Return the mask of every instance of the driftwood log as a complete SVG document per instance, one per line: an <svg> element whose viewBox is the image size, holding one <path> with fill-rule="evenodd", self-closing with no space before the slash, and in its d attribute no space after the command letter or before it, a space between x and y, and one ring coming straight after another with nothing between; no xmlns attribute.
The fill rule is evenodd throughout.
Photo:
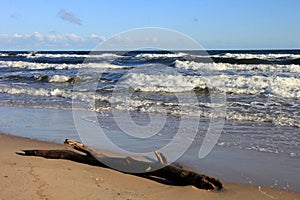
<svg viewBox="0 0 300 200"><path fill-rule="evenodd" d="M17 152L17 154L25 156L38 156L50 159L65 159L87 164L97 166L113 169L119 171L120 167L123 169L122 172L154 180L158 180L157 178L163 179L166 181L171 181L175 185L192 185L200 189L213 190L220 190L223 188L222 184L218 179L194 172L195 171L188 170L183 167L179 165L173 164L167 164L167 160L164 155L156 151L154 152L157 158L158 162L148 162L140 160L137 160L131 157L127 157L121 158L108 156L100 151L87 146L79 142L70 139L66 139L64 143L72 148L72 150L22 150L21 152ZM144 171L140 173L136 173L136 169L144 169Z"/></svg>

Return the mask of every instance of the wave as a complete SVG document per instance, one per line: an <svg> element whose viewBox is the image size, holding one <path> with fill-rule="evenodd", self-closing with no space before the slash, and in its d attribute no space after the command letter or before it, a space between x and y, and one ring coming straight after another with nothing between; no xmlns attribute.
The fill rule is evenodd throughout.
<svg viewBox="0 0 300 200"><path fill-rule="evenodd" d="M20 53L15 56L30 58L103 58L112 59L121 57L122 56L117 54L111 53L100 53L102 54L97 53L85 54L79 54L61 53L36 53L30 52L32 53Z"/></svg>
<svg viewBox="0 0 300 200"><path fill-rule="evenodd" d="M100 63L93 63L73 64L67 64L63 63L61 64L41 63L28 62L20 61L0 61L0 67L5 68L20 68L33 70L50 69L61 70L74 69L89 68L108 69L119 69L132 68L132 66L124 66L111 64L106 62Z"/></svg>
<svg viewBox="0 0 300 200"><path fill-rule="evenodd" d="M55 83L74 83L75 77L75 76L56 75L51 76L45 75L35 75L34 78L36 80L44 82Z"/></svg>
<svg viewBox="0 0 300 200"><path fill-rule="evenodd" d="M121 95L107 96L98 93L90 92L84 92L72 94L72 91L58 88L53 89L37 88L29 88L7 87L2 86L0 89L0 93L37 96L56 97L61 97L71 99L79 99L88 102L102 102L101 106L97 107L91 106L89 109L93 111L102 112L104 108L110 109L113 108L121 110L134 111L138 110L142 112L149 112L166 114L170 114L176 116L186 115L189 116L198 116L206 118L210 118L212 114L210 109L214 106L218 106L210 103L198 102L197 105L192 105L188 102L184 103L172 102L166 103L162 101L151 100L147 99L142 99L144 100L134 98L126 99L126 104L123 104L124 100L124 96ZM230 120L243 121L270 122L276 125L285 126L296 127L300 127L300 123L299 119L293 116L275 115L265 115L265 113L260 113L259 111L256 113L239 112L230 110L230 106L226 114L226 118ZM282 105L278 105L279 108Z"/></svg>
<svg viewBox="0 0 300 200"><path fill-rule="evenodd" d="M192 61L184 61L175 59L174 66L179 69L190 70L209 70L214 71L218 70L222 71L226 70L241 71L257 71L275 73L281 72L294 73L300 73L300 65L292 64L288 65L274 64L241 64L219 63L204 63ZM73 69L88 68L111 69L121 69L132 68L136 65L127 65L113 64L109 62L90 63L74 64L69 64L63 63L59 64L43 63L39 63L19 61L0 61L0 68L19 68L36 70L43 69L51 69L60 70ZM143 65L143 63L140 64Z"/></svg>
<svg viewBox="0 0 300 200"><path fill-rule="evenodd" d="M68 91L64 89L59 89L57 88L53 89L37 88L33 88L27 87L29 88L21 87L6 87L2 85L0 85L0 93L13 94L24 94L34 96L48 96L46 97L55 96L70 97L70 91Z"/></svg>
<svg viewBox="0 0 300 200"><path fill-rule="evenodd" d="M257 75L249 76L225 75L223 74L219 75L195 76L188 76L180 74L176 75L168 74L158 74L154 75L141 73L129 73L120 80L118 83L124 87L129 87L137 91L150 92L160 92L177 93L195 90L207 90L207 88L211 90L217 90L225 92L229 94L248 94L252 95L259 94L288 98L300 98L300 79L292 77L269 77Z"/></svg>
<svg viewBox="0 0 300 200"><path fill-rule="evenodd" d="M300 58L300 55L298 54L281 54L283 53L276 54L272 53L266 54L258 54L240 53L226 53L224 54L211 56L214 57L232 58L239 59L257 59L266 60L283 59L296 59Z"/></svg>
<svg viewBox="0 0 300 200"><path fill-rule="evenodd" d="M73 83L75 79L75 76L56 75L51 75L53 76L48 75L44 75L40 74L36 75L35 74L31 75L25 74L16 74L14 75L5 75L0 76L0 80L11 81L22 81L20 80L26 81L30 81L30 83L33 83L33 81L47 82L52 83Z"/></svg>
<svg viewBox="0 0 300 200"><path fill-rule="evenodd" d="M119 55L116 53L103 53L77 54L70 52L69 54L68 52L64 53L56 53L34 52L30 53L24 52L19 53L17 52L11 52L9 53L2 53L2 56L0 56L0 60L5 61L20 61L38 63L60 64L76 64L85 63L92 62L90 63L108 62L112 62L112 61L121 57L123 58L124 56Z"/></svg>
<svg viewBox="0 0 300 200"><path fill-rule="evenodd" d="M70 75L61 75L55 74L55 75L35 74L30 75L26 74L19 74L17 75L8 75L0 76L0 80L5 81L14 81L23 82L23 84L41 84L38 82L47 83L58 84L62 84L66 85L67 84L72 86L75 82L75 80L77 84L82 83L101 81L98 77L86 76L80 75L82 76ZM111 80L107 78L107 81L111 81Z"/></svg>
<svg viewBox="0 0 300 200"><path fill-rule="evenodd" d="M114 80L126 87L130 87L136 90L146 92L163 92L176 93L194 90L199 92L204 92L210 89L216 89L231 94L261 94L287 98L300 98L300 77L297 75L300 71L300 66L296 65L235 65L215 63L208 63L206 64L187 61L180 61L176 60L175 65L176 69L184 69L183 73L169 73L167 68L150 67L154 65L145 66L140 69L146 69L148 73L137 71L138 67L134 70L130 70L124 75L120 74L121 78L115 77ZM84 68L109 69L117 69L132 68L132 66L123 66L106 63L94 64L93 63L72 65L68 64L47 64L31 63L19 61L15 62L4 62L5 67L13 68L38 69L80 69ZM34 78L39 81L44 81L52 83L60 83L67 82L72 83L76 78L75 74L55 74L51 75L43 74L25 74L23 78ZM22 75L18 76L8 76L9 79L14 80L22 79ZM3 67L3 63L0 62L0 66ZM189 70L195 70L191 74Z"/></svg>
<svg viewBox="0 0 300 200"><path fill-rule="evenodd" d="M296 118L293 116L275 115L267 115L264 113L243 113L231 111L229 111L225 114L227 114L226 118L230 120L241 121L250 121L264 123L271 123L277 126L296 127L300 128L299 118Z"/></svg>
<svg viewBox="0 0 300 200"><path fill-rule="evenodd" d="M43 105L47 106L58 105L70 107L72 99L87 102L91 106L87 108L101 112L104 108L111 109L129 110L141 112L154 112L175 115L200 116L207 119L212 116L211 107L218 106L210 103L210 92L221 92L227 94L227 120L265 122L280 126L299 127L298 109L300 102L300 64L296 64L300 58L299 52L293 53L249 53L231 52L215 52L210 55L199 55L188 52L130 52L125 54L119 53L110 53L98 55L92 55L68 52L50 53L39 52L31 53L11 53L1 52L0 59L0 103L7 102L13 104L22 103L26 105ZM200 101L196 103L192 103L187 99L189 92L193 92ZM179 102L175 97L179 95L184 96L184 101ZM98 85L96 91L91 91L91 85ZM87 63L81 63L86 59L92 61ZM128 92L133 95L128 98ZM77 88L72 86L76 83ZM102 76L98 77L100 71Z"/></svg>
<svg viewBox="0 0 300 200"><path fill-rule="evenodd" d="M137 58L145 58L149 59L162 58L177 58L184 57L188 55L187 53L177 52L179 53L167 53L163 54L149 53L138 54L134 57Z"/></svg>
<svg viewBox="0 0 300 200"><path fill-rule="evenodd" d="M56 83L71 82L74 80L74 77L72 77L61 75L56 75L52 76L49 80L50 84L52 82Z"/></svg>
<svg viewBox="0 0 300 200"><path fill-rule="evenodd" d="M150 98L138 98L134 97L128 98L124 98L124 90L121 90L113 95L100 91L78 90L73 94L74 89L50 88L33 88L29 86L18 86L10 87L12 86L2 84L0 87L0 93L15 95L28 95L33 97L31 98L36 98L40 96L45 97L60 97L71 100L72 99L87 102L90 106L87 108L93 111L101 112L105 109L115 109L127 111L135 111L168 114L175 116L188 116L195 117L199 116L205 118L212 118L212 108L218 106L222 106L224 105L219 105L208 102L200 102L191 103L189 99L184 99L183 101L179 102L173 99L166 102L160 94L156 99L152 97ZM279 126L300 127L300 119L292 114L294 111L286 112L280 110L285 102L274 102L270 101L264 102L253 102L247 103L241 101L239 107L255 109L250 111L246 109L236 110L236 102L233 103L228 100L227 105L226 119L230 120L239 121L267 122ZM271 114L267 111L271 109L277 110ZM183 92L182 96L186 96ZM95 102L98 107L95 107ZM42 105L45 102L41 102Z"/></svg>
<svg viewBox="0 0 300 200"><path fill-rule="evenodd" d="M249 59L239 58L232 58L216 56L214 57L192 57L186 60L193 61L200 63L213 63L211 62L220 63L239 64L274 64L289 65L293 64L298 65L300 65L300 58L292 59L273 59L275 60L265 59L253 58Z"/></svg>
<svg viewBox="0 0 300 200"><path fill-rule="evenodd" d="M192 70L204 70L209 71L207 70L216 71L216 70L223 71L230 71L230 70L234 72L241 71L247 71L251 72L256 71L262 72L277 73L285 72L283 73L300 73L300 65L290 64L292 65L282 65L274 64L276 65L264 64L239 64L219 63L200 63L192 61L184 61L176 60L175 63L175 67L179 69Z"/></svg>
<svg viewBox="0 0 300 200"><path fill-rule="evenodd" d="M292 65L290 64L300 65L300 52L290 53L266 53L249 53L245 52L231 53L225 53L222 51L213 52L197 51L183 51L181 52L177 51L173 52L167 51L130 51L128 52L101 52L103 53L95 52L90 53L86 52L82 53L66 52L31 52L11 53L1 52L1 60L6 61L19 61L39 63L66 64L94 63L104 62L111 63L117 62L121 65L126 65L126 63L139 60L145 62L157 62L167 60L171 61L175 59L181 60L192 61L199 63L211 63L213 62L218 63L241 64L273 64Z"/></svg>
<svg viewBox="0 0 300 200"><path fill-rule="evenodd" d="M6 57L10 55L7 53L0 53L0 57Z"/></svg>
<svg viewBox="0 0 300 200"><path fill-rule="evenodd" d="M224 53L224 51L209 51L206 53L201 52L199 56L198 54L200 53L196 52L191 52L187 55L189 55L193 57L204 58L208 57L215 58L224 58L243 59L258 59L265 60L284 59L296 59L300 58L300 51L295 52L291 53L282 53L285 51L282 51L278 53L267 53L258 51L254 53L248 53L247 51L234 53Z"/></svg>
<svg viewBox="0 0 300 200"><path fill-rule="evenodd" d="M124 95L105 96L98 94L93 97L98 103L99 107L91 107L90 111L103 112L103 110L115 109L127 111L136 111L149 113L154 113L169 114L173 116L182 116L199 117L208 119L212 117L218 117L218 113L212 113L213 107L220 106L225 106L223 105L219 105L208 102L197 102L196 104L192 104L188 101L184 102L170 102L166 103L161 101L146 99L127 98L124 100ZM231 104L227 103L226 120L250 122L248 121L259 123L271 123L278 126L296 127L300 127L300 123L299 118L292 115L290 116L283 112L274 114L266 114L268 111L268 102L265 102L263 107L257 107L256 112L250 113L252 112L235 111ZM278 109L283 105L279 104L274 109ZM87 94L86 98L91 98ZM243 105L246 106L251 106L249 105Z"/></svg>
<svg viewBox="0 0 300 200"><path fill-rule="evenodd" d="M295 52L291 53L284 53L284 50L279 53L263 53L259 51L255 53L240 52L234 53L226 53L218 51L214 52L215 51L211 52L208 52L208 54L203 53L199 55L198 56L197 52L189 54L189 56L185 56L186 60L190 61L194 61L200 63L211 63L213 62L218 63L241 64L279 64L286 65L295 64L299 65L300 63L300 51Z"/></svg>

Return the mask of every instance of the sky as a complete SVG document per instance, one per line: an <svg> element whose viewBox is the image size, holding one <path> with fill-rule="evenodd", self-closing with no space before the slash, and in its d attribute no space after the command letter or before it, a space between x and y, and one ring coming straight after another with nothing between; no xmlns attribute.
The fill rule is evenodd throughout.
<svg viewBox="0 0 300 200"><path fill-rule="evenodd" d="M164 28L182 33L198 42L205 49L300 49L300 0L125 0L88 0L84 1L52 0L0 0L0 50L92 50L100 43L125 31L147 27L153 27Z"/></svg>

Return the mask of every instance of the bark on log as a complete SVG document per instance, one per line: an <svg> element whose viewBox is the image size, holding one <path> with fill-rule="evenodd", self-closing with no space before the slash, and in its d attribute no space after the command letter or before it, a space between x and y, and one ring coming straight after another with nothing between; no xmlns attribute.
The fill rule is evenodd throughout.
<svg viewBox="0 0 300 200"><path fill-rule="evenodd" d="M71 150L22 150L22 152L17 152L17 154L25 156L38 156L50 159L65 159L87 164L97 166L108 168L116 170L122 168L122 172L146 178L153 179L153 177L163 178L168 181L172 181L176 185L192 185L200 189L213 190L221 190L223 186L219 179L218 179L191 171L177 165L173 164L168 165L167 160L164 155L156 151L154 152L157 158L158 162L148 162L134 159L130 157L123 158L107 156L98 150L89 147L79 142L70 139L66 139L64 143L78 151L78 152ZM144 169L142 173L137 173L133 171L136 169ZM112 167L116 165L116 168Z"/></svg>

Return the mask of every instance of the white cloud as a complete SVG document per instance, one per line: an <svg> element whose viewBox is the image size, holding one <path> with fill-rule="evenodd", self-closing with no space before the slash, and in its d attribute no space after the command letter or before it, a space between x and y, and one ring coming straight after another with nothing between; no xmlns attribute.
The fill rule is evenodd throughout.
<svg viewBox="0 0 300 200"><path fill-rule="evenodd" d="M80 36L74 33L56 34L57 33L46 34L44 35L38 32L35 32L31 34L21 34L17 33L9 35L10 34L0 34L0 50L45 50L58 49L56 50L65 49L75 49L81 50L83 49L90 50L94 48L101 42L105 40L105 37L100 35L94 34L87 36Z"/></svg>
<svg viewBox="0 0 300 200"><path fill-rule="evenodd" d="M21 38L24 37L20 34L15 33L13 36L15 38ZM9 36L8 35L8 37L9 37Z"/></svg>
<svg viewBox="0 0 300 200"><path fill-rule="evenodd" d="M50 35L46 35L45 38L47 41L52 42L56 42L60 40L62 40L63 36L54 34L48 34Z"/></svg>
<svg viewBox="0 0 300 200"><path fill-rule="evenodd" d="M81 42L85 41L85 38L84 38L73 33L68 33L65 35L66 39L76 42L79 42L77 41Z"/></svg>
<svg viewBox="0 0 300 200"><path fill-rule="evenodd" d="M9 39L10 36L7 34L0 34L0 39Z"/></svg>
<svg viewBox="0 0 300 200"><path fill-rule="evenodd" d="M32 35L33 39L37 40L38 41L43 41L44 38L43 37L39 32L34 32Z"/></svg>
<svg viewBox="0 0 300 200"><path fill-rule="evenodd" d="M91 33L90 38L95 39L99 39L97 40L104 41L106 38L104 36L96 34L92 34Z"/></svg>

